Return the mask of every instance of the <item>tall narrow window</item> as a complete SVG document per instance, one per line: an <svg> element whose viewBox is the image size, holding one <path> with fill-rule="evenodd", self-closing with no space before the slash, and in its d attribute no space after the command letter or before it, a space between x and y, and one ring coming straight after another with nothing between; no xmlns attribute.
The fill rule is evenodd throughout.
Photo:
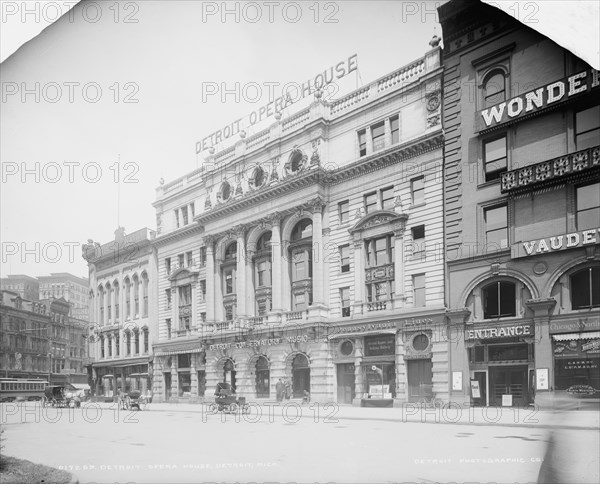
<svg viewBox="0 0 600 484"><path fill-rule="evenodd" d="M600 307L600 267L590 267L574 273L571 277L571 286L570 291L571 295L572 309L584 309L596 307Z"/></svg>
<svg viewBox="0 0 600 484"><path fill-rule="evenodd" d="M184 267L185 261L185 254L179 254L178 257L178 268L180 268Z"/></svg>
<svg viewBox="0 0 600 484"><path fill-rule="evenodd" d="M341 310L342 316L343 317L349 317L350 315L350 291L349 287L345 287L340 289Z"/></svg>
<svg viewBox="0 0 600 484"><path fill-rule="evenodd" d="M426 305L426 297L425 278L425 274L418 274L413 276L413 303L415 307L422 307Z"/></svg>
<svg viewBox="0 0 600 484"><path fill-rule="evenodd" d="M290 268L292 276L292 302L295 310L304 309L312 302L312 231L313 228L311 219L303 219L297 223L292 231L290 245Z"/></svg>
<svg viewBox="0 0 600 484"><path fill-rule="evenodd" d="M174 211L176 223L176 228L180 228L180 224L179 211L180 210L176 209Z"/></svg>
<svg viewBox="0 0 600 484"><path fill-rule="evenodd" d="M381 208L385 210L393 210L394 206L394 187L387 187L389 188L382 189L380 193L381 201Z"/></svg>
<svg viewBox="0 0 600 484"><path fill-rule="evenodd" d="M201 280L200 283L200 291L201 301L205 301L206 299L206 280Z"/></svg>
<svg viewBox="0 0 600 484"><path fill-rule="evenodd" d="M115 309L114 314L115 321L118 322L120 319L120 303L119 305L120 297L120 287L118 282L114 282L113 287L114 301L114 305Z"/></svg>
<svg viewBox="0 0 600 484"><path fill-rule="evenodd" d="M499 281L490 284L482 288L482 292L484 319L515 316L516 314L516 286L513 282Z"/></svg>
<svg viewBox="0 0 600 484"><path fill-rule="evenodd" d="M384 122L380 122L372 126L371 129L373 145L373 151L377 151L385 148L385 129Z"/></svg>
<svg viewBox="0 0 600 484"><path fill-rule="evenodd" d="M165 269L167 276L170 274L171 270L171 259L170 257L165 259Z"/></svg>
<svg viewBox="0 0 600 484"><path fill-rule="evenodd" d="M188 224L188 211L187 206L185 206L180 209L181 210L182 218L182 225L184 225L184 226Z"/></svg>
<svg viewBox="0 0 600 484"><path fill-rule="evenodd" d="M367 154L366 137L366 130L362 130L358 132L359 155L361 157L365 156Z"/></svg>
<svg viewBox="0 0 600 484"><path fill-rule="evenodd" d="M206 257L207 259L206 251L206 247L201 247L200 250L200 267L205 267L206 263Z"/></svg>
<svg viewBox="0 0 600 484"><path fill-rule="evenodd" d="M505 81L504 71L499 70L494 70L488 74L484 80L483 87L483 108L489 107L504 101L506 96Z"/></svg>
<svg viewBox="0 0 600 484"><path fill-rule="evenodd" d="M575 135L576 149L580 150L600 145L600 105L597 105L590 108L577 112L575 116Z"/></svg>
<svg viewBox="0 0 600 484"><path fill-rule="evenodd" d="M146 317L148 316L149 304L148 296L149 292L149 283L147 273L144 272L142 275L142 282L143 300L142 313L142 317Z"/></svg>
<svg viewBox="0 0 600 484"><path fill-rule="evenodd" d="M576 192L576 221L578 230L593 229L600 227L600 183L591 184L577 187Z"/></svg>
<svg viewBox="0 0 600 484"><path fill-rule="evenodd" d="M172 328L171 319L166 319L166 323L167 339L171 339Z"/></svg>
<svg viewBox="0 0 600 484"><path fill-rule="evenodd" d="M425 253L425 225L420 225L412 228L411 230L413 241L413 258L418 259L422 259Z"/></svg>
<svg viewBox="0 0 600 484"><path fill-rule="evenodd" d="M131 280L127 277L124 282L125 286L126 311L125 318L126 319L130 318L131 316Z"/></svg>
<svg viewBox="0 0 600 484"><path fill-rule="evenodd" d="M397 115L390 119L392 144L397 144L399 141L399 116Z"/></svg>
<svg viewBox="0 0 600 484"><path fill-rule="evenodd" d="M505 205L485 209L484 215L485 219L486 250L491 250L508 247L508 233L507 210L507 206Z"/></svg>
<svg viewBox="0 0 600 484"><path fill-rule="evenodd" d="M195 204L196 203L192 202L190 204L190 211L192 219L194 218L195 214Z"/></svg>
<svg viewBox="0 0 600 484"><path fill-rule="evenodd" d="M137 275L134 275L132 279L133 283L134 299L134 311L135 317L139 317L140 312L139 293L139 288L140 284L139 283L139 279Z"/></svg>
<svg viewBox="0 0 600 484"><path fill-rule="evenodd" d="M191 251L187 252L186 253L186 266L189 267L193 266L193 252Z"/></svg>
<svg viewBox="0 0 600 484"><path fill-rule="evenodd" d="M507 170L507 156L506 137L504 134L502 137L483 142L483 157L485 177L485 182L499 179L501 174Z"/></svg>
<svg viewBox="0 0 600 484"><path fill-rule="evenodd" d="M172 306L172 295L171 288L167 288L166 290L165 288L165 305L166 309L170 309Z"/></svg>
<svg viewBox="0 0 600 484"><path fill-rule="evenodd" d="M349 201L347 200L342 202L338 203L338 212L340 223L341 224L347 222L349 219Z"/></svg>
<svg viewBox="0 0 600 484"><path fill-rule="evenodd" d="M411 186L412 204L415 205L423 204L425 202L424 191L424 177L423 176L411 179Z"/></svg>
<svg viewBox="0 0 600 484"><path fill-rule="evenodd" d="M350 271L350 249L349 245L343 245L339 247L340 257L340 272L345 273Z"/></svg>
<svg viewBox="0 0 600 484"><path fill-rule="evenodd" d="M365 195L364 196L364 201L365 213L367 214L377 210L377 194L376 192L372 192Z"/></svg>

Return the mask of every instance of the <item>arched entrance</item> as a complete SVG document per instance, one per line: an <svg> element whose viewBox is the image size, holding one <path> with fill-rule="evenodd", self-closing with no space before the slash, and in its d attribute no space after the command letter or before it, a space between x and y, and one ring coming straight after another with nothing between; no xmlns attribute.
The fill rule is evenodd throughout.
<svg viewBox="0 0 600 484"><path fill-rule="evenodd" d="M255 369L256 379L255 377L256 398L268 398L270 395L270 372L268 359L261 355L256 362Z"/></svg>
<svg viewBox="0 0 600 484"><path fill-rule="evenodd" d="M224 362L223 377L223 382L230 383L233 388L236 389L236 375L235 366L233 360L228 359Z"/></svg>
<svg viewBox="0 0 600 484"><path fill-rule="evenodd" d="M297 354L292 361L292 376L293 398L302 398L304 395L304 391L310 392L310 370L308 358L303 354Z"/></svg>

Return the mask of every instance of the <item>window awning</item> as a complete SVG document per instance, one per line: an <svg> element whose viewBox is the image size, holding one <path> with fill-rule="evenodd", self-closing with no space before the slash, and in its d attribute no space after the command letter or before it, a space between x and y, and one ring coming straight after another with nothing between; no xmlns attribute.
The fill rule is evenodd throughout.
<svg viewBox="0 0 600 484"><path fill-rule="evenodd" d="M555 341L565 341L587 339L600 339L600 331L593 331L591 332L570 333L566 334L553 334L552 336Z"/></svg>

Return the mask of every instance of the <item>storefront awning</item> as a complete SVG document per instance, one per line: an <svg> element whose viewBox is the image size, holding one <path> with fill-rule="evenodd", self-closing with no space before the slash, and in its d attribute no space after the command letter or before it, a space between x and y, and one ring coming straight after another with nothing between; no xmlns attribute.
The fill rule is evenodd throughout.
<svg viewBox="0 0 600 484"><path fill-rule="evenodd" d="M382 334L388 334L395 335L398 331L395 329L391 329L387 330L380 330L372 332L364 333L366 332L345 333L335 334L327 336L328 340L359 337L375 335Z"/></svg>
<svg viewBox="0 0 600 484"><path fill-rule="evenodd" d="M173 350L165 351L156 351L153 356L169 356L181 354L185 354L200 353L204 351L204 349L202 348L196 348L192 349Z"/></svg>
<svg viewBox="0 0 600 484"><path fill-rule="evenodd" d="M99 362L94 362L92 365L93 368L120 368L130 366L148 364L150 359L149 355L142 357L136 357L127 359L113 360L103 360Z"/></svg>
<svg viewBox="0 0 600 484"><path fill-rule="evenodd" d="M600 331L594 331L592 332L569 333L565 334L553 334L552 336L555 341L565 341L587 339L596 339L600 338Z"/></svg>

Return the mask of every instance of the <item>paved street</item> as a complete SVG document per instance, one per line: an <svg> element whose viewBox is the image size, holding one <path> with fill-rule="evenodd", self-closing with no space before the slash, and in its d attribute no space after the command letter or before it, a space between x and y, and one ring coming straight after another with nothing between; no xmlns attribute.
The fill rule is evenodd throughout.
<svg viewBox="0 0 600 484"><path fill-rule="evenodd" d="M24 405L2 404L2 422L6 429L6 454L65 469L74 473L82 482L125 483L270 481L277 482L535 482L544 453L548 430L541 417L538 423L524 423L507 425L476 422L427 424L414 421L418 417L403 418L400 409L358 409L343 407L331 418L332 410L302 407L303 417L297 418L295 408L290 407L285 419L280 408L270 412L264 407L245 416L215 415L202 406L152 405L148 411L134 412L116 411L108 405L93 404L81 409L44 409L31 403ZM598 456L599 431L573 427L561 432L585 452L586 458L573 463L573 482L598 482L598 476Z"/></svg>

